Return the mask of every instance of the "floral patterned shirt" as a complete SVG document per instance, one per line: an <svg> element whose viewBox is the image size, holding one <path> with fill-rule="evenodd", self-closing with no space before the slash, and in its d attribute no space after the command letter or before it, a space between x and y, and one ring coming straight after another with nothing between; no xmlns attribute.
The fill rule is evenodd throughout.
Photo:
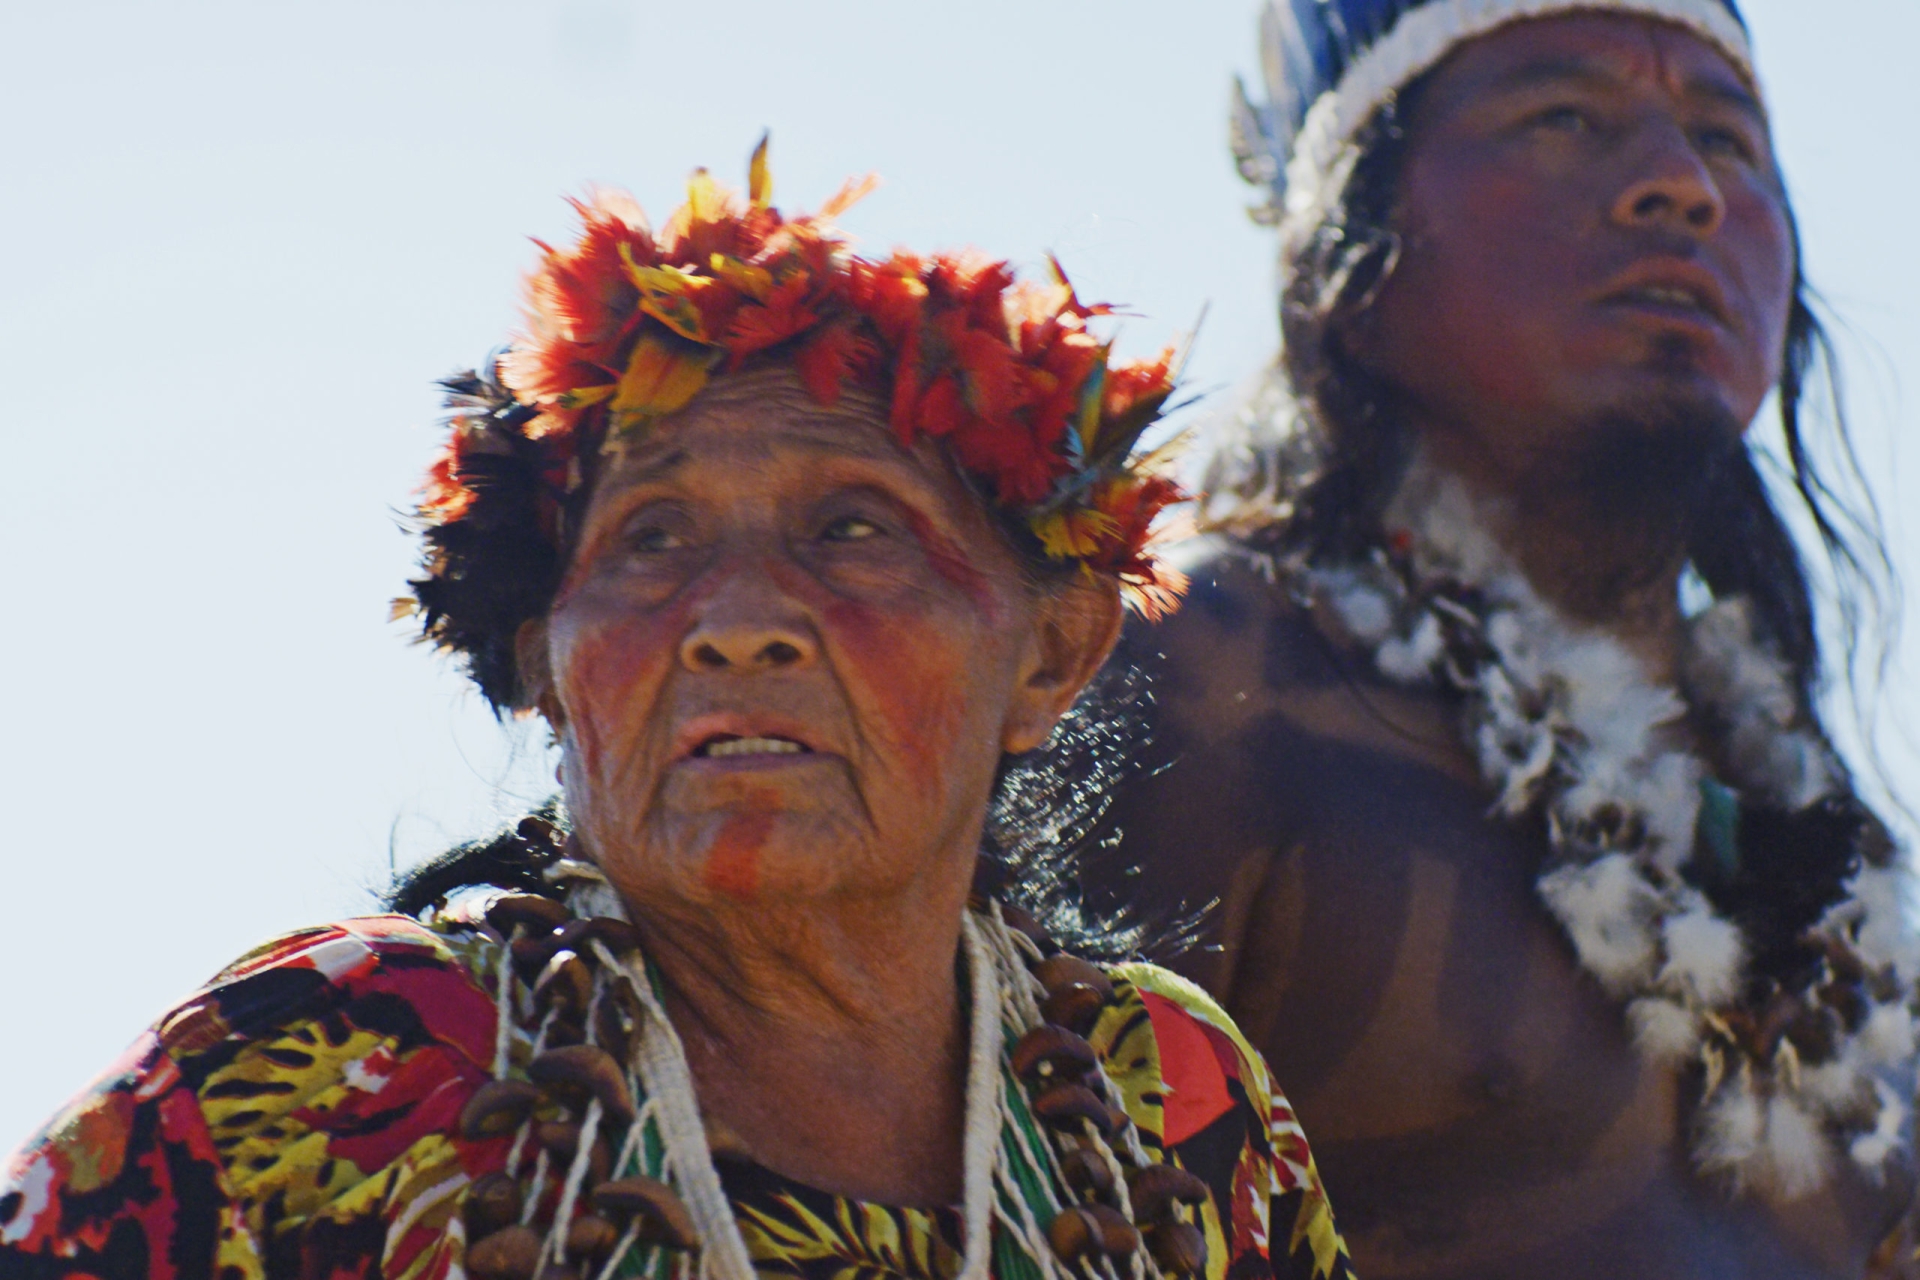
<svg viewBox="0 0 1920 1280"><path fill-rule="evenodd" d="M0 1274L11 1280L254 1280L259 1277L445 1280L465 1276L461 1194L476 1177L505 1167L509 1139L466 1140L455 1121L494 1058L499 941L463 923L381 915L300 931L258 948L163 1018L0 1170ZM1261 1060L1212 1001L1191 984L1149 965L1120 965L1111 971L1117 993L1089 1036L1149 1152L1198 1174L1213 1191L1198 1220L1209 1238L1207 1280L1346 1280L1350 1268L1302 1132ZM955 1280L963 1235L958 1209L916 1209L858 1202L802 1186L752 1164L723 1160L718 1165L756 1268L764 1275L811 1280Z"/></svg>

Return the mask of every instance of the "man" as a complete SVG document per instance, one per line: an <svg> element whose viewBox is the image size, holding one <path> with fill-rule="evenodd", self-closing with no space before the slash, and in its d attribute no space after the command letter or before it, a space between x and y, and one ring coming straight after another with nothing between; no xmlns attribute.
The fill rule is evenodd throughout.
<svg viewBox="0 0 1920 1280"><path fill-rule="evenodd" d="M1283 354L1267 387L1208 444L1191 603L1176 622L1128 641L1155 699L1151 775L1126 788L1114 817L1120 854L1089 872L1094 903L1131 899L1162 919L1218 899L1186 964L1263 1048L1313 1134L1360 1273L1377 1277L1859 1276L1909 1265L1893 1232L1913 1194L1914 943L1902 911L1903 865L1832 750L1812 698L1823 665L1802 561L1743 440L1764 399L1778 392L1800 518L1849 571L1880 554L1814 468L1799 428L1802 387L1821 335L1804 301L1795 236L1741 19L1719 0L1273 0L1265 19L1269 104L1239 103L1235 134L1243 173L1271 185L1281 242Z"/></svg>

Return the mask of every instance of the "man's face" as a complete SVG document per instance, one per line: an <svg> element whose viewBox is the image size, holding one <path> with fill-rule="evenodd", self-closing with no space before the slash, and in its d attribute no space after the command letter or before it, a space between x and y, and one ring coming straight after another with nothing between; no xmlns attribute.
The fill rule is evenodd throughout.
<svg viewBox="0 0 1920 1280"><path fill-rule="evenodd" d="M1344 339L1363 362L1403 393L1437 448L1471 470L1512 478L1580 442L1569 438L1598 417L1662 417L1680 407L1745 427L1779 377L1794 269L1790 224L1764 116L1746 81L1713 46L1675 26L1614 15L1584 14L1518 22L1463 46L1434 72L1413 108L1397 218L1404 254L1374 306L1347 329Z"/></svg>

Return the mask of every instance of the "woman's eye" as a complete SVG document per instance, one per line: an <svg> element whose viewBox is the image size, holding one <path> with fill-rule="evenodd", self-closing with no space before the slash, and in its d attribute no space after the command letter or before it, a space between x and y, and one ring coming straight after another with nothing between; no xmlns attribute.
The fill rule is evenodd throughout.
<svg viewBox="0 0 1920 1280"><path fill-rule="evenodd" d="M848 542L865 540L879 536L883 531L875 522L860 516L847 515L835 518L823 527L820 536L822 540L832 542Z"/></svg>
<svg viewBox="0 0 1920 1280"><path fill-rule="evenodd" d="M640 554L658 554L678 549L684 545L684 540L677 534L661 526L642 526L631 533L627 540L628 550Z"/></svg>

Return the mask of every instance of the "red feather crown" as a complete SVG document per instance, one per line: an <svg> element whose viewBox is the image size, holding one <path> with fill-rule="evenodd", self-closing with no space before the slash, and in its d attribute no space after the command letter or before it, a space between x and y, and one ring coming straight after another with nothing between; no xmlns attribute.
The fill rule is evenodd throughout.
<svg viewBox="0 0 1920 1280"><path fill-rule="evenodd" d="M1147 361L1117 361L1085 324L1110 308L1080 303L1057 266L1052 282L1016 284L1008 265L971 253L865 259L849 253L831 220L871 189L874 179L849 183L817 214L787 218L770 205L764 140L754 154L745 202L698 170L691 179L689 200L655 233L630 197L602 192L574 203L584 226L571 248L546 246L527 286L527 331L498 362L498 375L519 411L459 414L425 484L420 514L442 534L470 516L503 430L514 432L513 453L536 457L544 490L536 504L545 537L559 547L565 498L583 483L582 454L687 404L715 374L779 347L816 401L831 405L850 380L890 393L890 424L904 445L923 435L940 439L991 499L1022 517L1049 557L1119 577L1131 601L1151 617L1173 606L1185 582L1151 555L1152 525L1160 511L1183 496L1153 458L1133 453L1142 430L1157 418L1174 385L1173 349Z"/></svg>

